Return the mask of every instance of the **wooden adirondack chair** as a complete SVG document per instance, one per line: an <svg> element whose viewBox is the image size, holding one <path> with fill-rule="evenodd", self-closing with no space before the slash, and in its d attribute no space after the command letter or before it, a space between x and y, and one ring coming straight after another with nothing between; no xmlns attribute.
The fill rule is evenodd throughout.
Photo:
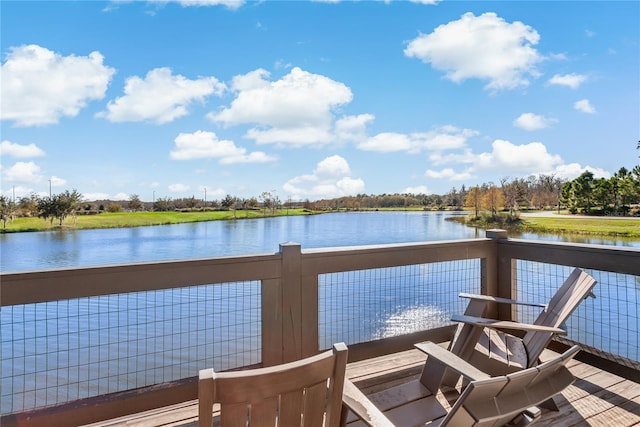
<svg viewBox="0 0 640 427"><path fill-rule="evenodd" d="M340 425L342 404L342 398L348 350L344 343L337 343L332 349L315 356L301 360L276 366L243 371L216 373L212 368L199 371L198 395L199 403L199 427L211 427L213 420L213 403L220 403L220 427L249 426L275 426L277 417L279 426L316 426L335 427Z"/></svg>
<svg viewBox="0 0 640 427"><path fill-rule="evenodd" d="M572 347L563 354L537 366L503 376L491 377L448 351L430 342L415 345L428 355L421 378L371 395L367 397L350 382L345 383L343 402L353 413L349 427L360 425L389 427L394 426L454 426L458 427L516 425L524 425L536 419L542 414L535 406L561 392L576 379L565 366L580 351L578 346ZM470 382L448 412L435 397L446 369L452 369Z"/></svg>
<svg viewBox="0 0 640 427"><path fill-rule="evenodd" d="M560 327L579 305L591 292L596 283L595 279L577 267L572 272L547 304L532 304L508 299L479 295L461 294L460 297L471 298L464 315L452 315L452 321L462 322L450 346L451 351L480 369L493 375L501 375L537 365L540 354L547 346L555 334L567 334ZM483 318L489 303L529 305L543 307L542 311L533 324L505 321ZM454 385L458 376L447 376L445 384ZM525 331L524 337L520 338L505 331Z"/></svg>

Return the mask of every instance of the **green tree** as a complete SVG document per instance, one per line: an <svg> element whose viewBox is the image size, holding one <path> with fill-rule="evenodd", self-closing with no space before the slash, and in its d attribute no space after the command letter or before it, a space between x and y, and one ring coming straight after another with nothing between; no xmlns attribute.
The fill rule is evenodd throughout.
<svg viewBox="0 0 640 427"><path fill-rule="evenodd" d="M133 211L135 212L143 209L143 204L138 195L136 194L131 194L129 198L128 204L128 208Z"/></svg>
<svg viewBox="0 0 640 427"><path fill-rule="evenodd" d="M13 221L13 220L17 214L18 209L16 203L10 198L0 194L0 220L3 224L3 228L6 228L7 221Z"/></svg>
<svg viewBox="0 0 640 427"><path fill-rule="evenodd" d="M53 225L53 221L56 217L56 209L53 196L48 197L39 198L37 204L38 216L44 219L45 221L48 220L50 221L51 225Z"/></svg>
<svg viewBox="0 0 640 427"><path fill-rule="evenodd" d="M236 198L232 196L229 194L227 194L224 199L221 200L221 207L226 210L231 210L235 206Z"/></svg>
<svg viewBox="0 0 640 427"><path fill-rule="evenodd" d="M154 211L166 211L173 210L174 206L173 201L169 198L159 198L154 201L153 207Z"/></svg>
<svg viewBox="0 0 640 427"><path fill-rule="evenodd" d="M565 183L562 187L560 201L568 208L569 212L573 214L577 212L578 208L578 201L575 192L575 187L573 181L570 181Z"/></svg>
<svg viewBox="0 0 640 427"><path fill-rule="evenodd" d="M19 199L18 203L19 213L22 216L29 217L38 216L38 205L39 197L35 193L31 193L29 196L25 196Z"/></svg>
<svg viewBox="0 0 640 427"><path fill-rule="evenodd" d="M75 189L71 191L66 190L57 196L57 207L58 211L56 216L59 221L60 227L65 218L72 215L74 225L77 225L77 214L81 207L83 196Z"/></svg>
<svg viewBox="0 0 640 427"><path fill-rule="evenodd" d="M116 202L111 202L113 203L110 203L107 209L108 212L113 213L121 212L124 210L122 205L120 203Z"/></svg>
<svg viewBox="0 0 640 427"><path fill-rule="evenodd" d="M278 197L275 192L271 192L265 191L259 197L263 207L265 210L265 214L270 210L273 215L276 211L280 205L280 201Z"/></svg>
<svg viewBox="0 0 640 427"><path fill-rule="evenodd" d="M574 187L574 191L579 207L581 207L586 214L590 213L593 204L594 188L594 177L593 173L587 170L572 182Z"/></svg>
<svg viewBox="0 0 640 427"><path fill-rule="evenodd" d="M524 203L528 203L528 183L523 179L517 178L509 182L509 178L503 178L501 181L502 192L504 197L505 205L509 210L509 215L514 217L520 209L520 205Z"/></svg>

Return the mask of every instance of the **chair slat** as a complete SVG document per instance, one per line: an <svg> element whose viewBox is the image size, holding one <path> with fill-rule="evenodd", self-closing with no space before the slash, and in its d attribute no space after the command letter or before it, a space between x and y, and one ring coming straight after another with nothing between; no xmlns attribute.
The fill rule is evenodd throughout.
<svg viewBox="0 0 640 427"><path fill-rule="evenodd" d="M281 425L286 426L301 426L301 418L303 411L303 390L296 390L291 392L285 393L280 396L280 415Z"/></svg>
<svg viewBox="0 0 640 427"><path fill-rule="evenodd" d="M199 427L211 427L211 412L213 403L220 403L220 425L227 427L273 427L277 426L337 427L340 422L348 350L344 343L337 343L329 351L297 361L275 366L244 371L217 373L212 369L200 370L198 387L199 399Z"/></svg>
<svg viewBox="0 0 640 427"><path fill-rule="evenodd" d="M247 423L249 419L249 406L244 403L239 403L237 404L233 404L221 406L220 417L220 425L226 427L246 427Z"/></svg>
<svg viewBox="0 0 640 427"><path fill-rule="evenodd" d="M324 418L324 412L327 396L327 386L326 382L321 383L308 387L305 392L304 400L303 427L322 427Z"/></svg>
<svg viewBox="0 0 640 427"><path fill-rule="evenodd" d="M278 413L279 400L277 396L276 396L265 399L259 403L255 403L251 405L250 416L250 427L276 427L275 421Z"/></svg>

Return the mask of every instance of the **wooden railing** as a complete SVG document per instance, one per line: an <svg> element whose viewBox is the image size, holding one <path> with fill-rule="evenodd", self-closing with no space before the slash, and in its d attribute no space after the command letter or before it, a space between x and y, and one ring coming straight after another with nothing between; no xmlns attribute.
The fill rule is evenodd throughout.
<svg viewBox="0 0 640 427"><path fill-rule="evenodd" d="M262 330L261 361L266 366L301 358L319 352L318 319L318 294L319 278L322 274L472 259L480 259L480 291L486 294L510 297L515 296L517 280L514 267L516 260L526 260L601 270L640 276L640 248L610 247L507 239L504 230L487 231L487 238L454 241L303 250L297 243L282 244L278 253L172 262L163 262L4 274L0 276L0 303L2 307L88 297L246 281L259 281L261 285ZM16 414L3 414L1 425L37 425L45 419L52 425L77 425L190 400L196 398L195 371L192 377L168 383L70 402L60 406L43 408ZM395 337L350 345L349 360L359 360L410 348L414 343L426 340L442 342L452 338L454 325ZM493 313L500 318L512 318L516 313L507 310Z"/></svg>

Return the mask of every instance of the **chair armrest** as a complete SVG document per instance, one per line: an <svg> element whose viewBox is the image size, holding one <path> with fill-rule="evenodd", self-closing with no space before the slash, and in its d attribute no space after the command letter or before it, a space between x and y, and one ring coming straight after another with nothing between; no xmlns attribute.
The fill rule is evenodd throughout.
<svg viewBox="0 0 640 427"><path fill-rule="evenodd" d="M415 347L428 355L428 358L433 358L439 361L443 365L470 380L473 381L490 378L490 375L478 369L463 359L436 344L432 342L425 342L416 344Z"/></svg>
<svg viewBox="0 0 640 427"><path fill-rule="evenodd" d="M475 294L461 293L460 292L459 297L490 302L519 305L547 308L548 304L533 303L529 302L510 299L492 296Z"/></svg>
<svg viewBox="0 0 640 427"><path fill-rule="evenodd" d="M357 415L364 424L371 427L391 427L395 426L391 422L350 380L345 379L343 390L343 406L345 406Z"/></svg>
<svg viewBox="0 0 640 427"><path fill-rule="evenodd" d="M560 328L538 325L507 321L498 320L464 315L453 315L451 318L452 321L476 325L482 327L487 327L495 329L507 329L525 331L548 332L563 335L567 335L566 331Z"/></svg>

